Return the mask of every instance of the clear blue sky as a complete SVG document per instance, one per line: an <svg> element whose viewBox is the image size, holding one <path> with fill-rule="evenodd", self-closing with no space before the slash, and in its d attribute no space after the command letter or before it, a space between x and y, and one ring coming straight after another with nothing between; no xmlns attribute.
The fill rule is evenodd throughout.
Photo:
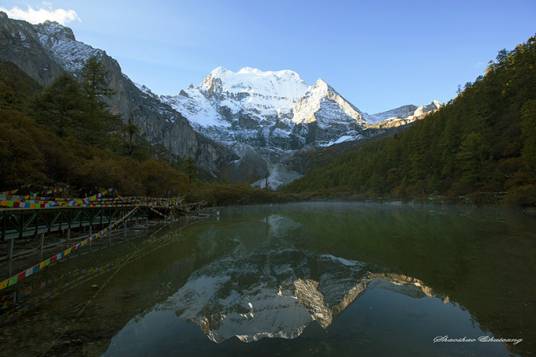
<svg viewBox="0 0 536 357"><path fill-rule="evenodd" d="M526 40L536 32L536 0L487 0L401 1L286 0L270 1L238 0L201 0L161 1L134 0L0 1L0 7L9 8L13 6L54 9L74 9L81 20L69 22L79 40L105 50L119 61L125 73L135 81L146 85L158 94L173 94L191 83L198 83L213 67L222 66L234 70L247 66L268 70L291 69L297 71L309 84L318 78L324 79L360 109L372 113L408 103L420 104L435 99L447 101L454 96L458 85L471 80L483 72L487 62L502 48L512 49L515 45Z"/></svg>

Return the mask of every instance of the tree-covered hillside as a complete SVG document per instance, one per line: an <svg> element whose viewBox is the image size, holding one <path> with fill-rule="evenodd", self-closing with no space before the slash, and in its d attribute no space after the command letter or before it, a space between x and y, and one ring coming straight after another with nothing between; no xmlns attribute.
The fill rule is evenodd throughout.
<svg viewBox="0 0 536 357"><path fill-rule="evenodd" d="M113 188L123 195L142 195L165 196L182 194L193 200L205 200L215 204L234 203L271 200L273 195L247 186L228 185L221 183L207 183L196 178L197 170L192 160L179 160L162 147L150 145L131 121L124 122L110 112L104 102L106 97L114 95L106 86L104 68L94 57L86 63L80 79L64 74L48 87L43 88L11 62L0 62L0 191L17 189L21 192L38 191L45 188L60 186L79 194L97 191L107 188Z"/></svg>
<svg viewBox="0 0 536 357"><path fill-rule="evenodd" d="M315 168L301 179L289 185L285 191L325 195L349 193L370 197L408 198L421 197L437 194L451 197L468 196L478 197L493 195L523 205L536 205L536 38L532 37L524 44L517 46L512 52L500 51L495 62L491 61L484 76L478 77L474 83L467 83L459 95L441 109L394 137L364 144L352 152L337 158L325 166Z"/></svg>

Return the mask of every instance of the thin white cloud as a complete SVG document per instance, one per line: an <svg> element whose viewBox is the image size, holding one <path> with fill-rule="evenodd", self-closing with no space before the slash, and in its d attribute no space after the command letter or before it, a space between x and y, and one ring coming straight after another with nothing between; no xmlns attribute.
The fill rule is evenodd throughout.
<svg viewBox="0 0 536 357"><path fill-rule="evenodd" d="M55 21L63 25L70 22L77 21L82 21L74 9L64 9L60 8L54 9L50 7L48 8L38 8L34 9L33 7L29 6L25 9L20 8L15 6L10 9L0 7L0 11L5 12L10 18L24 20L33 24L41 23L47 21Z"/></svg>

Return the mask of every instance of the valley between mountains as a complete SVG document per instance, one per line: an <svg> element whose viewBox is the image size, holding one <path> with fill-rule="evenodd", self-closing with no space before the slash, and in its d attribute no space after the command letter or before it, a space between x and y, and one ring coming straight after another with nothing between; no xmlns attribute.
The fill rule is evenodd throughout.
<svg viewBox="0 0 536 357"><path fill-rule="evenodd" d="M190 199L222 204L334 197L354 199L430 199L494 203L498 202L527 206L536 205L535 47L534 36L510 50L501 49L482 75L469 82L446 105L432 99L427 103L410 104L377 113L367 113L365 103L353 103L322 78L308 84L293 70L262 70L250 67L235 69L215 68L197 82L169 94L157 94L145 85L136 83L122 72L120 64L103 50L78 41L71 29L54 22L36 24L11 19L0 11L0 112L5 134L2 140L8 144L0 158L3 188L63 185L86 191L110 186L127 193L159 195L186 194ZM91 59L103 68L103 87L112 95L93 96L90 104L83 88L88 79L84 73Z"/></svg>
<svg viewBox="0 0 536 357"><path fill-rule="evenodd" d="M196 131L231 149L240 158L233 161L227 172L227 178L233 181L246 180L261 188L267 187L274 189L295 179L303 173L295 159L304 151L312 151L381 134L392 128L403 126L423 118L429 113L439 109L441 103L435 101L423 106L407 105L381 113L369 114L360 110L341 95L324 80L318 79L312 86L305 83L296 72L290 70L272 71L262 71L256 68L246 67L235 72L218 66L212 71L196 86L190 85L174 96L159 96L160 101L168 104L187 118ZM151 94L148 89L141 87Z"/></svg>

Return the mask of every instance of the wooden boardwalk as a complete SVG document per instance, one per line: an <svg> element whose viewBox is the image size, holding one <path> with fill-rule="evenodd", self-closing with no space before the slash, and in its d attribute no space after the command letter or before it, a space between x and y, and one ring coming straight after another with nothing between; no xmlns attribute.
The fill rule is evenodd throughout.
<svg viewBox="0 0 536 357"><path fill-rule="evenodd" d="M0 290L8 288L61 259L98 239L106 238L111 239L114 230L122 229L126 232L127 226L156 219L170 221L175 217L191 214L206 204L204 202L187 203L180 197L169 198L149 197L96 197L71 199L67 198L50 198L13 196L0 198L0 245L4 246L5 255L0 256L0 277L7 276L4 280L0 280ZM13 264L15 260L29 259L39 259L38 263L14 275ZM60 250L47 258L50 250Z"/></svg>

